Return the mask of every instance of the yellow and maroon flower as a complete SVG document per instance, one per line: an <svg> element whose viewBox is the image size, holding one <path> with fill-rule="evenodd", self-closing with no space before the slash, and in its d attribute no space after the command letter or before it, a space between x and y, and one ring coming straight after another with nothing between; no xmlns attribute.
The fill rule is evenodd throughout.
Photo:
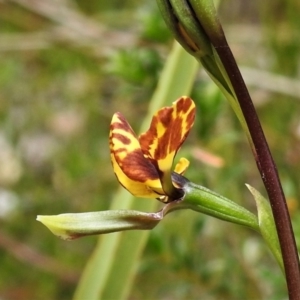
<svg viewBox="0 0 300 300"><path fill-rule="evenodd" d="M183 196L182 189L171 180L172 171L171 171L174 158L178 150L186 138L194 122L195 116L195 105L192 99L185 97L181 97L170 107L165 107L161 109L154 115L149 130L137 137L131 127L121 113L115 113L112 119L110 130L110 144L111 158L115 174L122 185L132 194L139 197L156 198L163 202L168 202L179 199ZM174 171L179 174L183 174L189 164L188 160L181 158L177 164Z"/></svg>

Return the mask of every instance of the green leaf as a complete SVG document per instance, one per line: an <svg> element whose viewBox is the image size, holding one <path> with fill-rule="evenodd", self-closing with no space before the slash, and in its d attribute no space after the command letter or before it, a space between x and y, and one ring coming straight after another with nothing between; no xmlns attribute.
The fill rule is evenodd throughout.
<svg viewBox="0 0 300 300"><path fill-rule="evenodd" d="M247 184L245 184L255 199L258 212L258 218L260 231L262 236L266 242L278 263L284 272L284 268L281 251L276 228L270 204L256 189Z"/></svg>

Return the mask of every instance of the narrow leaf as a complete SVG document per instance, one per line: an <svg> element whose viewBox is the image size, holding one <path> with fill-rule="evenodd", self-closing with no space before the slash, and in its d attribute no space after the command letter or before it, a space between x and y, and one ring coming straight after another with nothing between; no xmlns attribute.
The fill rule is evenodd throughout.
<svg viewBox="0 0 300 300"><path fill-rule="evenodd" d="M259 226L261 234L264 239L269 247L282 270L284 270L283 262L282 257L281 251L278 238L275 224L270 204L256 189L247 184L246 185L253 196L256 202L258 213Z"/></svg>

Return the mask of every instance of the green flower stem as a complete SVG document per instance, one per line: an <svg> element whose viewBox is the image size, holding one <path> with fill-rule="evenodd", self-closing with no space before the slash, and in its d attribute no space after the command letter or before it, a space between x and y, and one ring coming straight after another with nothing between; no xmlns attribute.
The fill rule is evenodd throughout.
<svg viewBox="0 0 300 300"><path fill-rule="evenodd" d="M116 233L100 236L97 244L93 253L88 261L76 290L74 298L79 300L86 299L92 300L101 299L125 299L128 295L133 284L134 276L138 266L140 257L146 243L149 233L146 231L129 231L131 232ZM149 125L154 112L164 105L172 103L176 99L183 95L188 95L192 87L198 66L197 62L189 55L185 52L179 44L175 43L162 72L158 86L149 105L149 110L140 131L145 131ZM136 199L121 187L114 198L111 209L131 209L143 211L155 211L158 202L145 199Z"/></svg>

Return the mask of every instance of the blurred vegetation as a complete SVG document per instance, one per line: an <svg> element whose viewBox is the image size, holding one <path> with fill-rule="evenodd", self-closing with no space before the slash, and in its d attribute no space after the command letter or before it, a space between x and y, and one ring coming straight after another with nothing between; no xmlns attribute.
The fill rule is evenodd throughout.
<svg viewBox="0 0 300 300"><path fill-rule="evenodd" d="M107 209L118 185L109 160L108 138L110 118L115 111L122 111L135 129L141 123L173 40L164 25L154 1L57 1L8 0L0 2L0 232L0 299L70 299L82 270L96 242L96 236L69 242L59 240L35 220L37 214L57 214L65 212L83 212ZM281 299L286 298L284 279L279 268L258 235L246 229L191 212L186 211L173 214L152 231L142 259L130 299L241 299ZM228 0L221 3L220 16L229 40L249 87L282 179L293 221L297 242L300 243L299 186L300 164L300 100L299 96L300 56L300 5L296 0L282 1L238 1ZM196 125L180 154L191 160L188 178L246 206L255 212L255 204L243 183L248 183L264 193L263 187L244 134L226 101L204 73L200 69L192 94L198 108Z"/></svg>

